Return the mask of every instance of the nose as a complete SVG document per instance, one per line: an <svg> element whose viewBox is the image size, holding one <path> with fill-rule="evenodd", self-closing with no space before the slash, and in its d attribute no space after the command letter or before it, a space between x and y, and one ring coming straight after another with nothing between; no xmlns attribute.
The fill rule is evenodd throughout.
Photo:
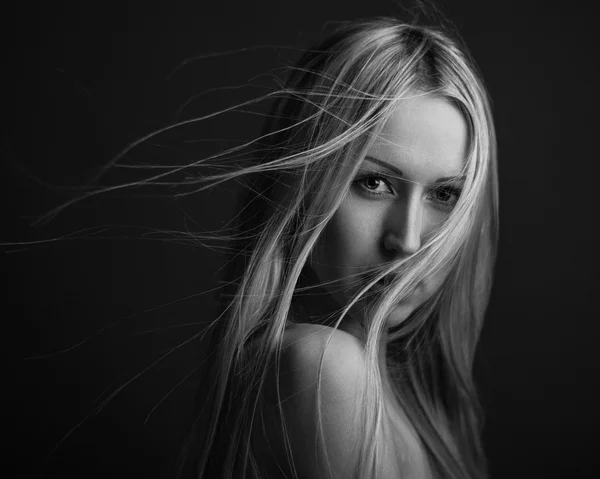
<svg viewBox="0 0 600 479"><path fill-rule="evenodd" d="M383 246L388 253L398 254L404 256L409 256L417 252L421 246L423 210L420 199L417 194L412 194L410 198L406 198L401 204L390 209L383 240Z"/></svg>

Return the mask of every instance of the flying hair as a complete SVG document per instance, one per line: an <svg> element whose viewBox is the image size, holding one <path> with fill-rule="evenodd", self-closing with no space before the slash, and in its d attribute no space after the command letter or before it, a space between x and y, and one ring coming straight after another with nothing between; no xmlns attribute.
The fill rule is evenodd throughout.
<svg viewBox="0 0 600 479"><path fill-rule="evenodd" d="M490 293L498 232L498 188L495 133L488 96L481 77L462 42L449 29L404 23L394 18L383 17L343 23L323 41L303 54L280 88L228 109L180 122L144 136L119 153L97 176L121 165L132 150L164 132L197 124L223 113L267 101L271 106L263 131L256 139L186 164L165 166L136 165L150 172L149 177L108 187L92 187L38 219L43 224L73 203L118 190L154 186L179 188L174 197L188 196L230 182L241 182L245 189L229 232L183 237L201 244L225 237L229 254L226 284L221 294L222 312L208 327L212 332L211 368L202 410L183 453L188 460L200 452L196 465L198 478L259 478L265 475L250 443L260 418L257 413L268 366L279 361L284 331L294 320L291 309L295 296L304 292L304 274L319 238L346 196L364 158L393 112L414 97L430 96L447 100L457 107L468 124L468 148L463 167L464 185L458 202L443 225L430 235L415 255L371 269L368 283L337 313L332 323L335 330L358 302L368 295L371 299L362 324L368 383L361 401L364 411L355 478L379 478L385 445L375 439L383 427L384 402L377 350L390 311L432 273L443 279L437 291L405 321L389 330L387 366L393 381L393 392L411 424L401 435L415 477L487 478L486 464L480 438L481 414L472 375L474 355ZM373 288L378 281L393 274L394 280L383 291ZM286 446L289 471L296 471L289 442ZM183 181L172 178L181 172L187 175ZM280 418L285 432L283 412Z"/></svg>
<svg viewBox="0 0 600 479"><path fill-rule="evenodd" d="M450 217L412 257L372 270L372 278L340 312L333 328L337 328L350 309L382 278L394 272L396 280L371 304L364 323L369 385L363 398L365 409L362 442L356 478L378 477L383 445L374 440L382 426L383 402L377 348L388 312L431 273L442 273L443 281L437 292L406 321L390 332L388 367L394 379L395 394L418 434L417 441L407 430L404 440L423 461L419 477L486 477L486 467L480 440L480 426L472 370L474 353L490 291L497 233L497 184L495 138L488 96L473 63L458 43L441 30L404 24L388 17L345 24L321 44L305 54L291 73L272 109L263 133L256 143L256 165L251 170L250 188L238 219L238 231L253 231L257 234L237 241L230 271L231 285L225 296L223 315L215 331L218 345L209 425L198 470L209 477L218 467L223 477L259 477L260 466L253 455L250 441L267 364L278 359L285 326L291 323L290 308L295 294L302 291L302 274L318 239L343 200L362 160L393 111L414 96L429 95L449 100L463 113L469 128L469 147L462 172L465 176L464 190ZM288 449L289 469L295 471L289 444Z"/></svg>

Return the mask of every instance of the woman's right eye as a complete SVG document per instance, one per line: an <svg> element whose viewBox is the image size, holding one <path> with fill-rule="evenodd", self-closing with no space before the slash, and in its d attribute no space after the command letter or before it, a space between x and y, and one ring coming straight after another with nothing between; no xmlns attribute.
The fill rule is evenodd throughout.
<svg viewBox="0 0 600 479"><path fill-rule="evenodd" d="M387 179L382 174L371 173L360 176L354 183L362 189L360 190L370 195L379 196L387 194L392 194L394 193Z"/></svg>

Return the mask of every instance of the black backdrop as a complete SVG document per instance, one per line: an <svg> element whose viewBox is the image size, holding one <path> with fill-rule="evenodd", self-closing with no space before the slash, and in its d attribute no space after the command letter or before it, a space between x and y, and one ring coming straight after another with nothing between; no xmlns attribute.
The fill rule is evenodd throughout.
<svg viewBox="0 0 600 479"><path fill-rule="evenodd" d="M501 185L501 241L495 286L476 369L487 417L485 440L493 478L593 478L600 463L597 450L599 364L597 314L594 307L597 200L594 187L597 158L594 106L597 93L592 3L458 0L441 4L462 33L482 71L493 97L499 144ZM212 87L244 84L251 77L275 67L279 59L271 48L201 59L174 70L185 58L251 46L306 44L326 22L398 11L390 1L307 1L299 2L155 2L81 2L25 3L3 14L2 241L49 239L94 224L141 224L158 228L215 227L231 203L228 191L192 198L183 207L153 200L113 199L88 201L72 208L43 228L30 229L27 220L65 197L34 180L73 185L87 178L85 172L107 160L135 138L172 120L179 106L193 95ZM8 367L3 409L6 462L17 467L9 477L31 477L41 470L46 477L164 477L190 420L194 390L201 385L195 375L168 394L204 357L200 339L186 344L153 366L153 362L198 331L214 307L210 294L193 296L211 287L219 266L218 256L199 248L146 239L66 241L23 248L5 248L2 257L4 362ZM197 130L186 129L187 137L245 140L258 132L259 120L245 117ZM220 107L239 94L233 90L203 97L193 103L198 114ZM131 379L130 383L98 412L106 396ZM171 301L174 305L135 315Z"/></svg>

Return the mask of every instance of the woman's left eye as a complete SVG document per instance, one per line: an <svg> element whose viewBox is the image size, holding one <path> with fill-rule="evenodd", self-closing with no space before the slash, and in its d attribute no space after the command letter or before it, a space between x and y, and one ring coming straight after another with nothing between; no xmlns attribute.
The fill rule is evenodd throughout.
<svg viewBox="0 0 600 479"><path fill-rule="evenodd" d="M456 204L460 196L460 190L454 187L448 186L443 186L435 189L430 192L430 196L432 200L444 208L453 208Z"/></svg>

